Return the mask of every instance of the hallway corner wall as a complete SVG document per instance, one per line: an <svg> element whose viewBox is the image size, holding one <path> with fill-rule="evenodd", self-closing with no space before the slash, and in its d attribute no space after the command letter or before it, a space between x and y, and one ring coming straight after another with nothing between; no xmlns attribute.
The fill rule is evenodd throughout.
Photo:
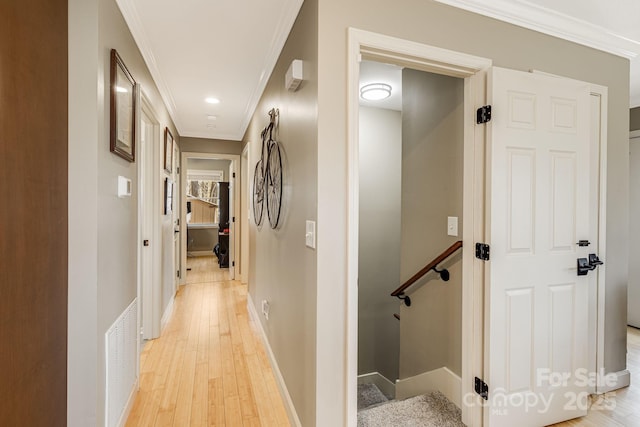
<svg viewBox="0 0 640 427"><path fill-rule="evenodd" d="M262 129L269 123L268 111L273 108L279 108L279 125L274 135L281 148L283 175L282 209L279 227L275 230L270 228L265 206L263 224L256 228L253 213L249 219L250 237L249 293L257 312L261 313L261 300L267 300L270 305L269 320L260 314L260 320L300 421L305 426L314 426L316 415L315 401L316 373L316 251L305 246L305 220L316 220L317 204L316 192L317 182L317 10L317 0L307 0L303 4L247 130L240 149L249 142L249 179L252 184L255 166L260 157ZM288 91L285 87L285 74L293 59L303 60L304 80L296 91ZM331 227L327 222L317 227Z"/></svg>
<svg viewBox="0 0 640 427"><path fill-rule="evenodd" d="M69 247L69 311L68 318L70 335L68 363L69 367L69 426L104 425L105 419L106 371L105 362L105 333L137 296L137 282L138 154L133 164L111 153L109 148L110 128L110 49L115 48L153 107L162 130L169 127L178 146L179 136L152 77L115 0L70 0L69 5L70 50L69 106L69 192L70 196ZM132 181L132 196L125 199L117 196L117 176L124 176Z"/></svg>

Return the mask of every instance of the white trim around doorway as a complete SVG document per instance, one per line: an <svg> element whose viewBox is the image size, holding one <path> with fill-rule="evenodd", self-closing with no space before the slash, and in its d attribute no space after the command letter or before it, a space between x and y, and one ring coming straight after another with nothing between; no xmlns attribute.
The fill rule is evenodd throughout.
<svg viewBox="0 0 640 427"><path fill-rule="evenodd" d="M186 177L187 169L187 159L231 160L229 182L234 179L231 174L237 175L232 185L233 191L233 215L237 219L240 206L240 189L238 184L239 178L240 155L192 152L181 152L180 168L181 174ZM240 246L240 238L239 234L240 222L236 220L232 231L233 243L229 258L231 278L233 280L239 276L239 263L233 261L236 261ZM185 284L187 269L186 263L187 255L187 233L181 233L181 255L180 270L181 284ZM181 202L180 209L180 223L184 225L185 231L187 226L186 217L186 203ZM180 192L181 201L186 201L186 185L181 185Z"/></svg>
<svg viewBox="0 0 640 427"><path fill-rule="evenodd" d="M140 195L144 194L145 178L142 173L143 164L147 160L138 154L137 168L138 178L138 235L137 240L138 288L138 310L140 338L151 339L158 337L161 331L161 293L160 267L161 245L156 242L161 242L160 235L160 216L158 210L154 208L160 201L160 179L160 154L158 149L161 138L161 129L156 111L145 92L140 90L140 112L147 116L151 121L153 139L146 144L150 152L152 166L151 170L152 182L147 184L147 191L151 192L152 206L146 208L147 216L143 219L143 205L145 201ZM143 259L143 239L149 239L151 243L151 276L148 282L143 281L142 263ZM147 222L151 227L151 236L143 236L142 222ZM142 129L142 114L139 114L138 129ZM141 147L140 139L142 135L138 135L137 147Z"/></svg>
<svg viewBox="0 0 640 427"><path fill-rule="evenodd" d="M483 283L484 269L481 262L475 262L471 248L474 241L481 241L484 234L484 156L485 136L484 127L476 126L472 119L475 109L483 104L486 97L486 74L492 64L491 60L357 29L349 28L348 73L348 201L347 297L347 425L355 426L357 422L356 390L357 386L358 318L358 234L359 222L358 155L359 139L358 130L359 102L358 97L360 62L363 58L395 64L415 69L464 79L465 112L464 135L464 150L463 241L463 290L462 353L465 357L462 366L462 395L473 392L471 379L475 376L481 376L483 357ZM479 426L482 422L482 409L480 405L462 407L462 421L469 426Z"/></svg>

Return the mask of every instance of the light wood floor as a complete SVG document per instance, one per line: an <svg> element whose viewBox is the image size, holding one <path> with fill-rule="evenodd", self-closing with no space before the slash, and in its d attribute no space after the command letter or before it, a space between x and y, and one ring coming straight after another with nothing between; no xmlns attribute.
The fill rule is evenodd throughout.
<svg viewBox="0 0 640 427"><path fill-rule="evenodd" d="M246 307L247 287L229 279L227 269L219 270L215 257L188 258L187 285L181 287L176 297L173 315L160 338L148 342L144 348L141 361L140 389L126 425L130 427L137 426L290 426L265 350L253 321L249 318ZM554 427L574 426L593 427L640 427L640 330L628 327L628 368L631 372L632 383L630 387L607 394L595 400L589 414L585 417L554 425ZM601 408L615 403L614 411Z"/></svg>
<svg viewBox="0 0 640 427"><path fill-rule="evenodd" d="M553 427L568 426L601 427L640 427L640 330L628 327L628 345L627 368L631 373L631 385L624 389L615 391L598 397L592 402L592 406L587 416L562 423L557 424ZM613 405L614 410L604 409Z"/></svg>
<svg viewBox="0 0 640 427"><path fill-rule="evenodd" d="M218 269L215 257L188 258L188 264L192 269L187 275L187 285L181 286L176 297L173 314L161 337L145 344L141 359L140 387L126 425L131 426L290 426L273 374L257 329L247 312L247 287L236 281L229 281L227 270Z"/></svg>

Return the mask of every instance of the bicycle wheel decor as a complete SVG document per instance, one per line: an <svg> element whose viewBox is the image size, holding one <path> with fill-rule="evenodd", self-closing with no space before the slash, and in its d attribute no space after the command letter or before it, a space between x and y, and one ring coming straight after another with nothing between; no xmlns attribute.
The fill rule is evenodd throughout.
<svg viewBox="0 0 640 427"><path fill-rule="evenodd" d="M268 176L266 189L266 196L267 212L270 225L272 229L275 229L278 225L280 217L282 193L282 162L280 149L278 144L276 141L272 141L269 150L267 165Z"/></svg>
<svg viewBox="0 0 640 427"><path fill-rule="evenodd" d="M277 125L277 119L280 113L276 108L269 111L270 122L261 133L262 144L261 149L261 158L257 163L255 168L253 184L253 205L254 221L258 227L262 224L264 213L264 204L266 203L267 211L270 227L273 229L277 228L280 220L282 199L283 176L282 169L282 160L280 146L273 136L273 132Z"/></svg>
<svg viewBox="0 0 640 427"><path fill-rule="evenodd" d="M259 160L256 165L254 174L253 187L253 206L254 220L257 226L260 226L262 222L264 205L264 178L263 161Z"/></svg>

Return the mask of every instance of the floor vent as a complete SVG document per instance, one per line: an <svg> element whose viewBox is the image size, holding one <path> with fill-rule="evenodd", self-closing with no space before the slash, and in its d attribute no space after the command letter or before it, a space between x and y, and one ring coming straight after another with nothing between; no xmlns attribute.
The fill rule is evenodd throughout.
<svg viewBox="0 0 640 427"><path fill-rule="evenodd" d="M137 350L136 352L137 340L136 332L137 326L137 298L128 306L106 333L105 337L106 355L106 392L105 425L109 427L120 426L122 417L136 382L137 373L136 364Z"/></svg>

